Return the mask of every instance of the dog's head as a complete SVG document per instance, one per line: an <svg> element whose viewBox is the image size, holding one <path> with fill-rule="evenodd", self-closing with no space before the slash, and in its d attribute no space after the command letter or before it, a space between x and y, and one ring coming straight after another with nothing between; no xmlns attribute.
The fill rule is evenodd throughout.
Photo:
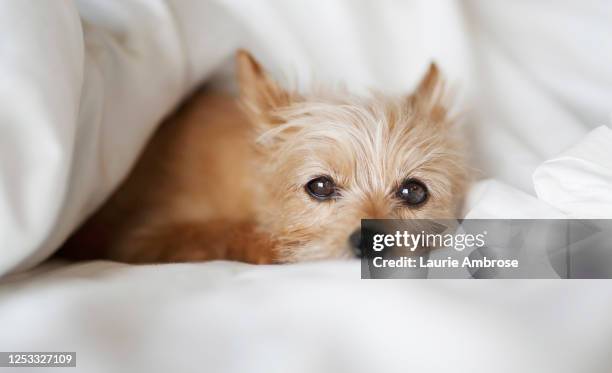
<svg viewBox="0 0 612 373"><path fill-rule="evenodd" d="M443 93L439 71L433 63L413 94L395 98L373 93L370 97L358 97L342 90L314 92L306 95L280 88L248 53L241 51L237 57L241 101L248 116L257 130L256 144L259 155L254 166L260 171L260 177L252 182L258 194L259 223L279 244L281 260L292 261L353 256L361 219L393 218L404 219L452 218L457 216L459 205L463 197L467 178L461 142L455 134L442 101Z"/></svg>

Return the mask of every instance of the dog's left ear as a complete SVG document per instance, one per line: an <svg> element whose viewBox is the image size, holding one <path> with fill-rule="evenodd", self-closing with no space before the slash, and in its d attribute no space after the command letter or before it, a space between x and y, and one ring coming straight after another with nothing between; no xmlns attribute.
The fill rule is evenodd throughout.
<svg viewBox="0 0 612 373"><path fill-rule="evenodd" d="M291 98L289 93L278 85L265 71L250 53L244 50L239 50L236 55L236 66L240 91L240 97L241 101L246 108L247 112L258 125L271 124L275 124L280 121L274 114L275 109L289 105Z"/></svg>
<svg viewBox="0 0 612 373"><path fill-rule="evenodd" d="M444 105L445 85L439 69L435 63L431 62L425 75L422 79L413 93L409 96L408 100L413 109L424 114L435 121L443 121L446 117L447 111Z"/></svg>

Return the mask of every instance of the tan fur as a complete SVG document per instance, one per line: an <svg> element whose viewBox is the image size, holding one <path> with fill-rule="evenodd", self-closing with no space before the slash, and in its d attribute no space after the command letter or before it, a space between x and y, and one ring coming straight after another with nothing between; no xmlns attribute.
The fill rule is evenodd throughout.
<svg viewBox="0 0 612 373"><path fill-rule="evenodd" d="M375 92L369 97L357 97L343 90L311 92L307 95L281 89L248 53L241 51L236 55L242 111L232 97L200 92L157 131L131 175L103 207L65 245L64 251L75 257L102 257L134 263L226 259L257 263L286 262L352 256L346 240L364 218L443 218L456 217L467 179L461 144L447 117L439 71L433 64L415 91L408 97L389 97ZM414 208L402 204L393 194L406 178L417 178L427 185L431 196L424 205ZM328 201L315 201L304 189L309 180L320 175L330 175L341 189L340 198Z"/></svg>

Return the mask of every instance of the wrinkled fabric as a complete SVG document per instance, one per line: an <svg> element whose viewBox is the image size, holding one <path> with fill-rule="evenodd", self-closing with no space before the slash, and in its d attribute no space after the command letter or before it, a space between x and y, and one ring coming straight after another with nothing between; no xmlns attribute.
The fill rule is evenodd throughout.
<svg viewBox="0 0 612 373"><path fill-rule="evenodd" d="M465 214L472 218L525 218L608 217L610 202L610 129L600 126L610 123L612 96L612 3L603 1L488 0L456 1L353 1L141 0L67 1L3 0L0 4L0 276L12 273L0 281L0 351L77 351L78 372L157 372L180 371L241 372L401 372L410 371L449 372L609 372L609 345L612 338L610 284L600 281L359 281L359 263L312 263L283 266L260 266L223 262L135 266L104 262L73 264L54 262L35 267L53 253L70 232L104 201L127 173L156 125L189 93L203 83L215 89L233 89L232 56L237 47L248 48L279 80L303 90L318 82L345 82L350 89L364 93L371 88L404 95L412 88L432 59L438 63L456 94L456 112L462 113L464 133L470 138L473 163L478 179L468 195Z"/></svg>
<svg viewBox="0 0 612 373"><path fill-rule="evenodd" d="M533 176L534 184L538 198L557 208L571 218L612 218L612 128L601 126L590 132L584 139L567 151L545 162L537 168Z"/></svg>

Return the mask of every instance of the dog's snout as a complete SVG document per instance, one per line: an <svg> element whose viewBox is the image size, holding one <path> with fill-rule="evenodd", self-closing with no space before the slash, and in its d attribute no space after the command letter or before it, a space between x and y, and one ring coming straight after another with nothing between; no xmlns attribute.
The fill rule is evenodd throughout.
<svg viewBox="0 0 612 373"><path fill-rule="evenodd" d="M361 242L362 238L361 231L360 229L356 229L349 237L349 244L353 252L356 257L360 258L363 256L363 252L361 246Z"/></svg>

